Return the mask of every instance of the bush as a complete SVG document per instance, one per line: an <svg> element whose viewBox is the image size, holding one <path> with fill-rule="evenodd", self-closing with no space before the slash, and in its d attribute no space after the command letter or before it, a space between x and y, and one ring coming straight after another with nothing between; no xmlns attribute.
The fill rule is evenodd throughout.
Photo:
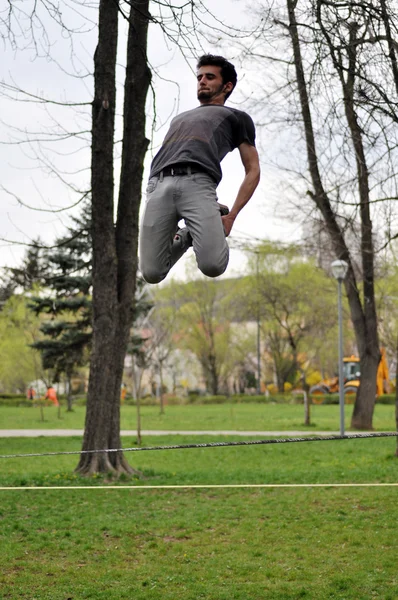
<svg viewBox="0 0 398 600"><path fill-rule="evenodd" d="M193 403L198 404L221 404L226 403L228 399L227 396L223 395L196 396L192 395L190 396L189 396L188 400L191 405Z"/></svg>
<svg viewBox="0 0 398 600"><path fill-rule="evenodd" d="M396 400L395 393L393 394L384 394L380 396L376 399L376 403L382 404L393 405L395 404Z"/></svg>
<svg viewBox="0 0 398 600"><path fill-rule="evenodd" d="M394 405L396 400L395 399L395 394L384 394L376 398L376 404ZM339 404L339 396L338 392L333 394L326 394L322 396L323 400L322 404ZM311 394L310 397L311 399Z"/></svg>
<svg viewBox="0 0 398 600"><path fill-rule="evenodd" d="M29 399L23 394L0 393L0 406L20 407L24 407L35 406L35 403L38 403L43 397L37 394L33 401ZM59 395L58 398L60 405L66 405L66 395ZM73 404L81 405L85 406L86 402L86 398L84 396L84 401L80 404L77 402L75 397L73 397Z"/></svg>
<svg viewBox="0 0 398 600"><path fill-rule="evenodd" d="M0 393L0 406L32 406L32 401L26 398L27 397L23 394Z"/></svg>
<svg viewBox="0 0 398 600"><path fill-rule="evenodd" d="M229 396L223 394L217 395L213 395L191 394L187 396L176 396L169 394L164 394L164 402L165 406L172 406L196 404L201 405L211 405L228 403L263 404L275 403L280 404L293 404L291 403L303 404L304 399L303 394L294 392L294 390L290 393L275 393L267 395L257 395L237 394ZM28 407L35 405L22 394L8 394L2 393L0 396L0 406ZM385 394L377 398L376 402L380 404L395 405L395 393L393 394ZM146 396L140 400L140 406L159 406L159 400L154 396ZM339 404L339 393L324 395L322 404ZM86 406L86 395L73 396L72 402L74 406ZM127 396L124 402L125 406L136 406L136 403L132 396ZM66 405L66 397L60 394L59 401L62 407ZM311 401L311 395L309 397Z"/></svg>

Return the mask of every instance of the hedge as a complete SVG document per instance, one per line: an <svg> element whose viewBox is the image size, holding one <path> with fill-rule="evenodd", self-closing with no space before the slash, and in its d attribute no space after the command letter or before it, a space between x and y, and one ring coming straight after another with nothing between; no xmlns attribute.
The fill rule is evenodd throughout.
<svg viewBox="0 0 398 600"><path fill-rule="evenodd" d="M273 394L268 396L262 395L248 395L240 394L228 396L226 395L207 395L192 394L187 397L179 397L165 394L164 398L164 404L169 406L180 405L203 405L231 403L248 403L267 404L271 403L284 404L303 404L303 395L299 393L289 393L282 394ZM24 394L12 394L0 393L0 406L28 407L34 405L34 401L28 400ZM376 402L380 404L395 405L395 394L386 394L377 398ZM155 406L159 405L159 400L153 396L148 396L140 400L141 406ZM339 394L328 394L323 397L323 404L339 404ZM72 398L73 405L78 406L86 406L86 395L79 395ZM127 396L124 402L125 405L135 406L136 402L131 396ZM60 394L59 399L61 405L66 405L66 397Z"/></svg>
<svg viewBox="0 0 398 600"><path fill-rule="evenodd" d="M339 404L339 396L338 392L333 394L326 394L321 396L319 395L316 396L318 400L322 397L322 404ZM394 405L396 401L395 393L391 394L385 394L380 396L376 398L376 404L381 404ZM311 399L311 393L310 396Z"/></svg>
<svg viewBox="0 0 398 600"><path fill-rule="evenodd" d="M32 406L42 398L42 396L37 395L34 401L29 399L23 394L0 393L0 406L23 407L27 407ZM65 396L62 395L58 397L61 405L66 403Z"/></svg>

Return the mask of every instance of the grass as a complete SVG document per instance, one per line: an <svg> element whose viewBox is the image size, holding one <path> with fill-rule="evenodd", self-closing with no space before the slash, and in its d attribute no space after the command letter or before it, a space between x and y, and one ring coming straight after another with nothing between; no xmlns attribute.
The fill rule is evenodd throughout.
<svg viewBox="0 0 398 600"><path fill-rule="evenodd" d="M143 472L145 478L141 483L165 485L190 484L302 483L398 482L398 462L394 455L396 444L395 438L381 438L266 445L260 446L205 448L129 453L125 453L131 465ZM1 459L0 485L48 485L93 484L102 483L101 478L85 479L78 478L73 472L79 457L75 455ZM65 438L22 438L0 439L0 455L64 451L79 451L81 447L81 437ZM164 436L144 438L146 446L212 441L214 437ZM123 437L125 447L133 446L134 441ZM222 441L237 439L232 437L222 437Z"/></svg>
<svg viewBox="0 0 398 600"><path fill-rule="evenodd" d="M309 490L182 491L178 492L158 491L97 490L57 492L28 491L2 494L2 566L0 577L1 599L58 600L132 600L269 600L309 599L397 600L398 582L396 567L396 541L398 510L395 493L387 490Z"/></svg>
<svg viewBox="0 0 398 600"><path fill-rule="evenodd" d="M219 405L203 405L167 406L164 416L159 414L159 406L142 407L142 428L150 430L242 430L269 431L304 430L304 409L302 405L272 404L221 404ZM40 413L38 408L24 407L0 407L0 428L17 429L84 429L85 407L77 407L70 414L63 409L61 419L57 418L57 408L49 407L44 409L45 422L40 421ZM311 426L306 429L310 431L339 431L339 405L311 406ZM395 430L395 406L376 404L373 423L375 430ZM121 429L136 429L136 407L123 406L121 410ZM345 422L347 431L349 431L353 405L348 405L345 411Z"/></svg>
<svg viewBox="0 0 398 600"><path fill-rule="evenodd" d="M251 600L328 599L395 600L398 596L398 578L396 572L396 546L398 507L395 488L355 488L154 490L94 489L103 478L82 479L72 475L78 456L2 459L1 485L65 485L65 490L44 490L0 491L0 540L1 546L0 599L59 600L123 600ZM119 483L162 484L279 483L398 482L398 463L394 456L395 439L371 439L261 446L163 451L128 454L131 463L143 472L145 479ZM80 449L81 438L0 439L0 454ZM147 438L150 445L191 441L187 436ZM72 484L91 484L92 490L67 489Z"/></svg>
<svg viewBox="0 0 398 600"><path fill-rule="evenodd" d="M396 569L398 508L396 488L183 489L177 490L99 489L99 484L107 486L108 477L81 478L73 473L79 455L0 459L0 486L38 486L32 490L0 490L0 600L296 600L300 599L395 600L398 596L398 578ZM395 438L385 438L237 447L125 453L131 464L143 473L142 479L120 480L121 485L168 485L213 484L398 482L398 463ZM238 406L231 416L230 407L169 407L163 419L154 408L146 407L143 428L154 429L167 419L163 429L236 429L297 429L301 417L300 406L246 406ZM82 437L54 438L0 438L0 454L80 450ZM144 445L154 445L214 441L214 436L175 436L144 437ZM313 407L318 428L338 430L338 415L333 415L334 406ZM393 429L393 407L377 406L375 423L382 429ZM83 411L75 411L67 425L61 421L61 428L82 428ZM4 419L6 408L0 409L1 427L20 428ZM24 425L31 429L32 409L16 409L28 415ZM134 446L134 437L122 437L125 447ZM268 427L261 422L259 408L266 412ZM71 485L89 485L88 490L73 490ZM40 487L60 485L65 489L44 490ZM134 415L123 407L124 420Z"/></svg>

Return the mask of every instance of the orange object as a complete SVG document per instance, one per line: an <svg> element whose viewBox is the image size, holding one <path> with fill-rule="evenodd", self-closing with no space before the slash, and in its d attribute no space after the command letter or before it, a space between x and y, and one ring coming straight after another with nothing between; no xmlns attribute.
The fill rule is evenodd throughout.
<svg viewBox="0 0 398 600"><path fill-rule="evenodd" d="M124 403L126 396L127 390L125 384L122 384L121 391L121 404L125 404Z"/></svg>
<svg viewBox="0 0 398 600"><path fill-rule="evenodd" d="M27 397L29 400L33 400L35 398L36 394L35 390L31 387L27 389Z"/></svg>
<svg viewBox="0 0 398 600"><path fill-rule="evenodd" d="M52 386L49 386L46 393L45 398L49 400L56 406L60 405L59 404L57 396L56 391Z"/></svg>

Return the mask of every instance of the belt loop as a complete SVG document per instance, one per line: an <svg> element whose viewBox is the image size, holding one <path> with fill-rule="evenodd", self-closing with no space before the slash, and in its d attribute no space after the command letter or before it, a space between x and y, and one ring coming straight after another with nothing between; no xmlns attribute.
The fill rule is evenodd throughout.
<svg viewBox="0 0 398 600"><path fill-rule="evenodd" d="M159 181L162 182L163 180L164 175L163 171L164 170L160 171L159 177Z"/></svg>
<svg viewBox="0 0 398 600"><path fill-rule="evenodd" d="M187 173L190 178L192 174L192 169L191 165L188 165L187 168Z"/></svg>

